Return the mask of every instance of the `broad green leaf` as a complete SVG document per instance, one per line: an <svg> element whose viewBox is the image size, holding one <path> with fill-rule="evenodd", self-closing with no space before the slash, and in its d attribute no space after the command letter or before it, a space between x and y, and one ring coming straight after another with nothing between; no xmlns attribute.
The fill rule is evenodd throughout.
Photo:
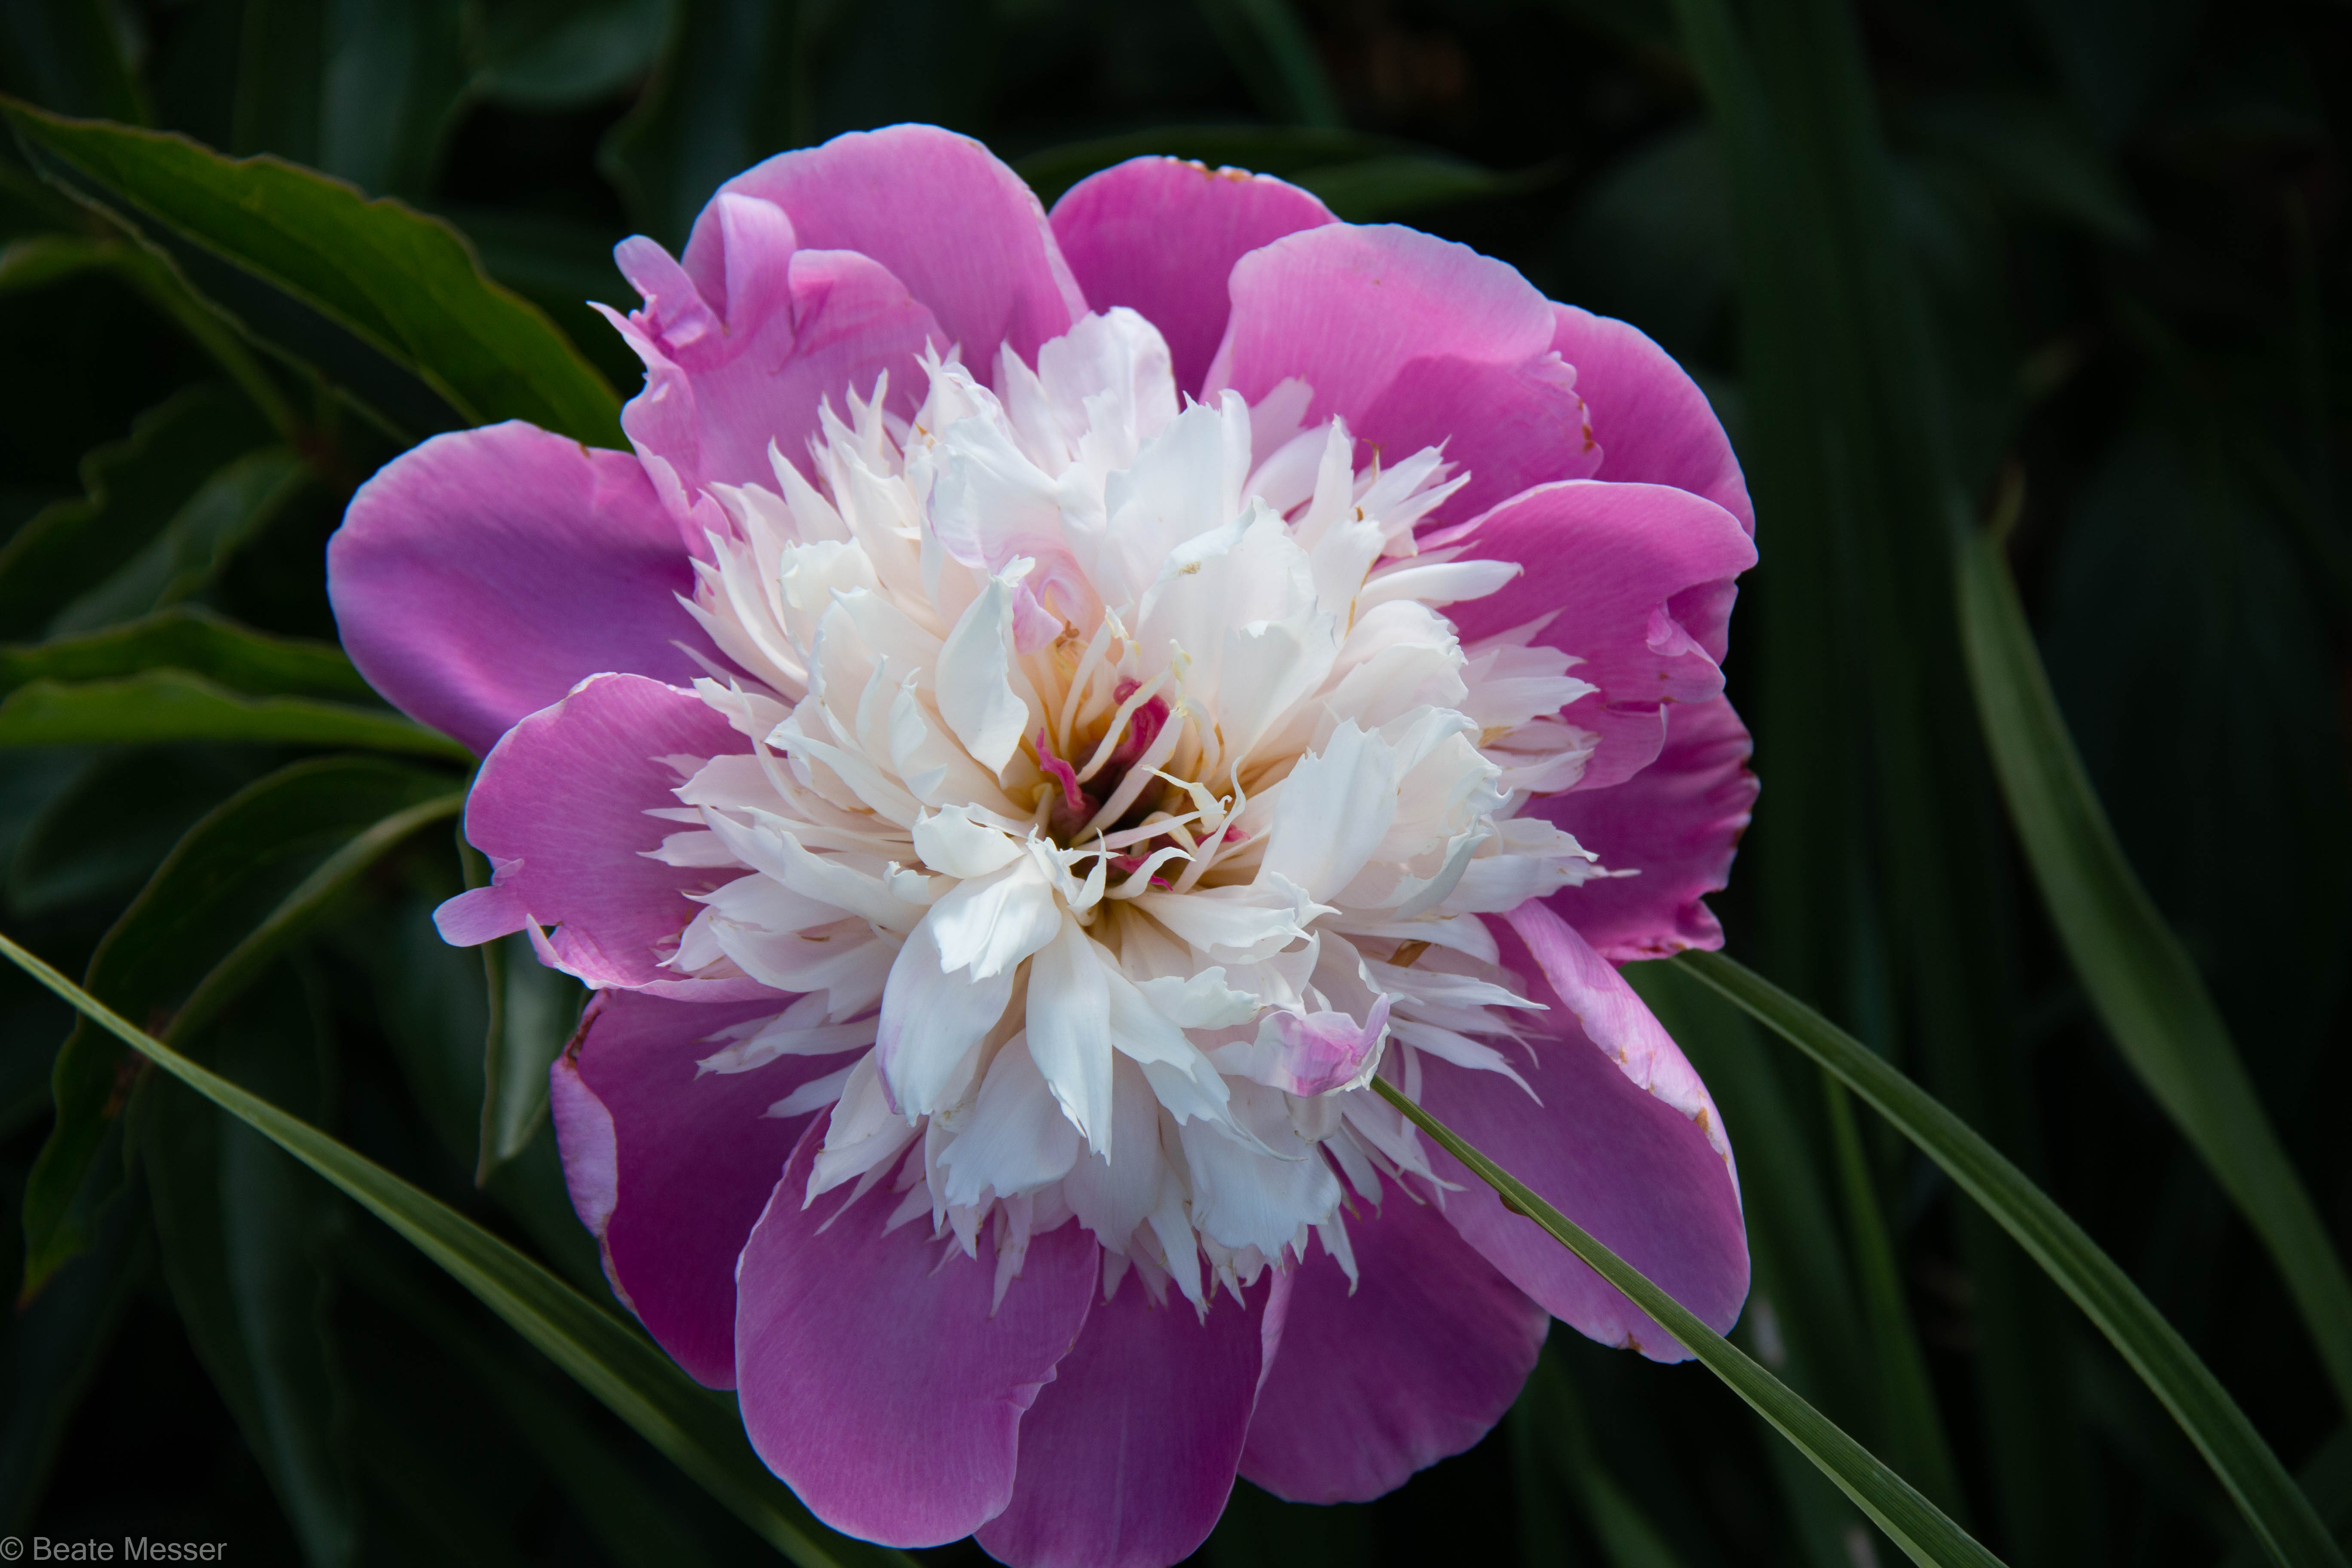
<svg viewBox="0 0 2352 1568"><path fill-rule="evenodd" d="M171 259L194 288L266 348L325 374L395 427L414 434L518 417L584 441L618 445L618 401L611 388L540 311L488 279L460 235L394 200L370 200L341 182L269 156L231 160L177 135L61 119L16 102L0 108L43 174Z"/></svg>
<svg viewBox="0 0 2352 1568"><path fill-rule="evenodd" d="M483 1085L477 1183L486 1184L493 1171L521 1153L545 1120L549 1105L549 1070L573 1032L586 996L577 981L538 962L527 936L518 934L482 947L491 1011L484 1047Z"/></svg>
<svg viewBox="0 0 2352 1568"><path fill-rule="evenodd" d="M322 1132L204 1068L131 1023L14 942L0 935L0 951L100 1027L302 1162L424 1252L772 1543L803 1568L912 1563L906 1555L836 1535L817 1523L751 1454L730 1401L698 1387L658 1350L512 1247Z"/></svg>
<svg viewBox="0 0 2352 1568"><path fill-rule="evenodd" d="M599 151L599 166L623 195L638 225L674 251L682 250L695 216L721 183L768 155L808 141L812 7L794 0L676 0L674 16L653 77L635 108L611 131Z"/></svg>
<svg viewBox="0 0 2352 1568"><path fill-rule="evenodd" d="M276 1491L308 1561L315 1565L354 1562L361 1542L347 1436L338 1414L340 1375L326 1309L331 1287L320 1257L337 1221L334 1196L265 1138L166 1079L142 1089L133 1119L166 1275L182 1325ZM211 1031L208 1053L239 1081L319 1115L324 1110L325 1074L315 1018L299 979L282 969Z"/></svg>
<svg viewBox="0 0 2352 1568"><path fill-rule="evenodd" d="M310 468L290 449L274 447L254 452L224 466L205 480L144 549L133 553L104 582L63 606L49 624L52 637L71 636L131 620L184 601L207 586L236 553L268 529L285 507L313 481Z"/></svg>
<svg viewBox="0 0 2352 1568"><path fill-rule="evenodd" d="M541 213L471 205L441 206L436 210L468 237L489 276L541 308L614 385L631 389L641 384L645 367L611 323L592 307L591 301L625 306L635 298L614 260L614 246L629 230L615 224L600 224Z"/></svg>
<svg viewBox="0 0 2352 1568"><path fill-rule="evenodd" d="M566 108L614 93L645 75L653 66L680 0L591 0L583 5L562 0L497 0L484 6L473 90L492 100L535 109Z"/></svg>
<svg viewBox="0 0 2352 1568"><path fill-rule="evenodd" d="M1958 547L1958 600L1979 712L2025 855L2072 963L2121 1053L2263 1240L2303 1314L2341 1405L2352 1411L2352 1287L2323 1219L2278 1140L2225 1025L2193 963L2150 900L2116 840L2058 710L1994 532L1964 539Z"/></svg>
<svg viewBox="0 0 2352 1568"><path fill-rule="evenodd" d="M225 387L199 386L181 392L138 418L127 438L92 450L80 463L85 496L58 502L30 519L0 550L0 637L19 642L42 637L61 605L101 583L159 534L223 463L266 443L270 433L250 406Z"/></svg>
<svg viewBox="0 0 2352 1568"><path fill-rule="evenodd" d="M172 1039L186 1040L314 923L359 875L420 826L454 816L463 802L447 777L372 759L326 758L290 765L236 794L194 826L100 942L88 971L92 990L159 1024ZM26 1260L23 1291L28 1298L88 1242L97 1214L120 1186L121 1116L137 1062L86 1020L68 1038L52 1072L56 1121L28 1178L25 1204Z"/></svg>
<svg viewBox="0 0 2352 1568"><path fill-rule="evenodd" d="M1288 0L1198 0L1199 6L1263 110L1272 119L1308 127L1336 129L1345 123L1340 107L1313 40Z"/></svg>
<svg viewBox="0 0 2352 1568"><path fill-rule="evenodd" d="M330 643L280 637L236 624L202 606L188 604L91 633L29 645L0 646L0 695L36 680L81 682L130 677L163 666L206 679L229 690L260 696L295 696L367 702L374 694L339 647Z"/></svg>
<svg viewBox="0 0 2352 1568"><path fill-rule="evenodd" d="M1442 1147L1495 1188L1507 1207L1529 1218L1652 1317L1818 1468L1916 1563L1934 1568L1960 1564L1996 1565L2000 1562L1921 1494L1753 1359L1715 1332L1675 1299L1446 1127L1392 1084L1376 1077L1370 1086Z"/></svg>
<svg viewBox="0 0 2352 1568"><path fill-rule="evenodd" d="M2340 1543L2352 1545L2352 1426L2341 1426L2299 1468L2296 1480ZM2258 1542L2249 1540L2231 1556L2224 1568L2256 1568L2266 1559Z"/></svg>
<svg viewBox="0 0 2352 1568"><path fill-rule="evenodd" d="M37 1300L0 1316L0 1532L21 1534L31 1522L66 1427L113 1340L127 1303L152 1271L152 1248L149 1217L142 1206L128 1203L115 1205L89 1254Z"/></svg>
<svg viewBox="0 0 2352 1568"><path fill-rule="evenodd" d="M2109 1339L2197 1446L2275 1561L2291 1568L2342 1568L2347 1562L2279 1461L2217 1379L2129 1279L2059 1207L1976 1131L1880 1057L1808 1007L1722 954L1693 952L1675 961L1822 1065L1937 1163L2019 1243Z"/></svg>
<svg viewBox="0 0 2352 1568"><path fill-rule="evenodd" d="M44 679L26 683L0 702L0 747L151 742L186 740L235 741L316 747L361 747L468 762L472 755L453 740L389 711L299 698L247 698L184 671L162 668L122 679L67 683Z"/></svg>

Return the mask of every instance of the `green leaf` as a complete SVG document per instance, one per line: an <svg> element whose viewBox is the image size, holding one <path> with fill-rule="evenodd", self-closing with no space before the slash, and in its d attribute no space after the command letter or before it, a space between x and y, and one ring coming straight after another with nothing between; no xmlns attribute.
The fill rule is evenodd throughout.
<svg viewBox="0 0 2352 1568"><path fill-rule="evenodd" d="M0 702L0 747L121 743L191 740L232 741L316 747L362 747L470 763L472 755L460 743L394 713L300 698L247 698L195 675L163 668L122 679L67 683L44 679L26 683Z"/></svg>
<svg viewBox="0 0 2352 1568"><path fill-rule="evenodd" d="M0 951L99 1026L268 1138L373 1213L425 1254L788 1557L805 1568L912 1563L905 1554L840 1537L818 1523L761 1464L745 1440L730 1401L698 1387L658 1350L533 1261L450 1208L310 1126L194 1062L131 1023L9 939L0 935Z"/></svg>
<svg viewBox="0 0 2352 1568"><path fill-rule="evenodd" d="M181 392L137 418L127 439L98 447L81 459L84 497L58 501L32 518L0 549L0 637L25 641L42 637L61 605L105 581L125 560L160 534L226 460L263 444L270 433L249 406L223 386L198 386Z"/></svg>
<svg viewBox="0 0 2352 1568"><path fill-rule="evenodd" d="M1345 123L1340 107L1314 42L1287 0L1198 0L1201 9L1264 111L1274 119L1313 128L1336 129Z"/></svg>
<svg viewBox="0 0 2352 1568"><path fill-rule="evenodd" d="M487 278L463 238L446 225L392 200L372 200L336 180L269 156L230 160L179 135L62 119L12 101L0 107L42 174L170 258L193 287L260 344L340 384L394 427L412 434L518 417L586 442L619 445L618 400L607 384L539 310Z"/></svg>
<svg viewBox="0 0 2352 1568"><path fill-rule="evenodd" d="M2347 1562L2277 1458L2216 1378L2122 1270L2058 1206L1977 1132L1883 1058L1807 1006L1720 953L1693 952L1674 961L1811 1058L1877 1110L1942 1168L2004 1228L2101 1330L2180 1424L2277 1562L2294 1568L2342 1568Z"/></svg>
<svg viewBox="0 0 2352 1568"><path fill-rule="evenodd" d="M808 141L812 6L772 0L676 0L674 17L655 73L638 104L609 134L599 151L599 163L645 231L675 251L681 251L696 216L720 184L768 154Z"/></svg>
<svg viewBox="0 0 2352 1568"><path fill-rule="evenodd" d="M262 533L313 479L309 467L289 448L265 448L226 464L207 479L150 542L94 589L65 605L50 621L50 636L69 636L131 620L189 598L211 584L238 552Z"/></svg>
<svg viewBox="0 0 2352 1568"><path fill-rule="evenodd" d="M496 0L485 7L474 90L490 100L528 109L566 108L614 94L651 69L669 28L677 0Z"/></svg>
<svg viewBox="0 0 2352 1568"><path fill-rule="evenodd" d="M366 702L375 695L339 647L330 643L280 637L236 624L200 605L181 605L91 633L30 645L0 646L0 695L36 680L79 682L133 676L162 666L200 676L231 690L259 696L298 696Z"/></svg>
<svg viewBox="0 0 2352 1568"><path fill-rule="evenodd" d="M357 1557L360 1535L335 1349L329 1333L330 1283L321 1252L336 1224L335 1198L267 1140L168 1079L142 1089L133 1116L168 1280L181 1323L279 1498L288 1520L311 1564L348 1563ZM209 1053L242 1082L318 1113L324 1104L324 1073L316 1020L300 983L282 970L213 1030Z"/></svg>
<svg viewBox="0 0 2352 1568"><path fill-rule="evenodd" d="M1438 1121L1388 1080L1375 1077L1371 1086L1425 1133L1496 1190L1508 1208L1529 1218L1651 1316L1827 1476L1916 1563L1933 1568L1959 1564L1997 1565L2000 1562L1906 1482L1754 1360L1708 1328L1695 1314Z"/></svg>
<svg viewBox="0 0 2352 1568"><path fill-rule="evenodd" d="M549 1070L573 1032L586 996L577 981L538 962L527 936L520 933L482 947L490 1005L483 1063L483 1093L476 1181L485 1184L494 1171L523 1152L544 1121L549 1108Z"/></svg>
<svg viewBox="0 0 2352 1568"><path fill-rule="evenodd" d="M168 1038L186 1040L314 923L359 875L423 824L453 816L463 803L446 777L371 759L327 758L290 765L239 792L193 827L99 944L87 976L93 990L145 1018L165 1020ZM120 1142L121 1113L137 1063L85 1020L68 1038L52 1072L57 1120L28 1178L25 1204L26 1298L88 1243L97 1215L119 1187L122 1168L104 1156Z"/></svg>
<svg viewBox="0 0 2352 1568"><path fill-rule="evenodd" d="M1995 533L1965 538L1958 547L1958 600L1979 714L2026 858L2074 968L2125 1058L2262 1237L2303 1314L2341 1405L2352 1411L2352 1287L2324 1221L2278 1140L2225 1025L2194 964L2150 900L2118 844L2057 708Z"/></svg>

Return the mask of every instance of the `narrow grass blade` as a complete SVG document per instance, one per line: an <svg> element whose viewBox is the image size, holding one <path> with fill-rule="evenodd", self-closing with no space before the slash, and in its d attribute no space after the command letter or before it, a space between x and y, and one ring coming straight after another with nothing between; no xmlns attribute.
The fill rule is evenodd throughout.
<svg viewBox="0 0 2352 1568"><path fill-rule="evenodd" d="M2085 1312L2172 1414L2206 1459L2275 1561L2291 1568L2346 1568L2347 1559L2267 1444L2203 1363L2132 1281L2063 1212L1975 1131L1883 1058L1814 1011L1720 953L1692 952L1674 960L1811 1057L1883 1115L1942 1168L1996 1220Z"/></svg>
<svg viewBox="0 0 2352 1568"><path fill-rule="evenodd" d="M1751 1358L1707 1328L1697 1317L1382 1079L1371 1085L1415 1124L1501 1194L1506 1205L1531 1219L1654 1318L1824 1473L1913 1559L1930 1568L1998 1564L1999 1561L1929 1500Z"/></svg>
<svg viewBox="0 0 2352 1568"><path fill-rule="evenodd" d="M215 1104L252 1127L369 1210L440 1266L801 1568L854 1568L872 1564L911 1564L908 1556L836 1535L817 1522L761 1465L746 1446L730 1405L696 1386L656 1349L533 1260L446 1205L311 1126L206 1069L137 1028L5 936L0 936L1 952L89 1018Z"/></svg>
<svg viewBox="0 0 2352 1568"><path fill-rule="evenodd" d="M1976 531L1961 540L1957 595L1969 671L1983 730L2020 839L2057 931L2108 1032L2137 1075L2183 1133L2265 1244L2305 1319L2341 1405L2352 1411L2352 1286L2321 1215L2279 1142L2224 1022L2190 958L2157 909L2122 851L2063 722L1995 533Z"/></svg>

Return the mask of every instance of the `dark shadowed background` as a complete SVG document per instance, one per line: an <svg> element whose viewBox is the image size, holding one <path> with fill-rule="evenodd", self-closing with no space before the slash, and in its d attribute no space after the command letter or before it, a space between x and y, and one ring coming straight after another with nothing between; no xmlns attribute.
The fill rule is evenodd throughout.
<svg viewBox="0 0 2352 1568"><path fill-rule="evenodd" d="M1991 787L1951 623L1948 511L2021 503L2010 547L2062 707L2130 858L2211 985L2278 1131L2342 1246L2352 1219L2350 977L2352 286L2343 155L2352 114L2352 9L2336 0L0 0L0 89L50 110L176 130L226 153L272 153L446 218L626 396L635 361L583 300L633 305L608 252L636 231L676 246L715 184L764 155L857 127L929 120L987 140L1044 197L1133 153L1168 152L1286 175L1357 221L1405 221L1508 259L1550 296L1633 321L1692 368L1733 434L1756 495L1764 565L1745 583L1729 669L1765 793L1721 910L1733 952L1891 1055L2041 1180L2180 1327L2341 1531L2352 1511L2352 1443L2270 1258L2111 1045L2053 936ZM49 1076L70 1015L12 970L0 975L0 1271L40 1287L0 1321L0 1531L226 1540L237 1563L733 1563L767 1552L741 1524L373 1219L171 1084L126 1071L102 1100L91 1179L48 1203L29 1263L17 1215L53 1123ZM268 642L268 678L241 685L221 627L331 639L321 552L353 484L434 424L320 357L244 349L154 256L45 181L12 142L0 174L0 693L45 694L36 677L141 674L122 701L205 702L152 671L186 666L227 692L297 692L364 711L371 697L320 649ZM2022 1567L2253 1562L2213 1477L2119 1358L1930 1164L1725 1007L1643 982L1715 1090L1742 1163L1758 1285L1737 1340ZM355 874L189 1048L604 1293L591 1243L571 1216L533 1088L580 998L531 965L442 947L425 916L464 876L443 820ZM1223 1567L1444 1562L1854 1568L1898 1560L1845 1501L1702 1369L1658 1367L1559 1331L1520 1405L1487 1441L1367 1508L1296 1509L1243 1488L1201 1560ZM77 975L112 927L124 994L163 1010L205 931L154 931L133 900L184 836L227 866L194 894L204 921L266 909L373 812L463 781L446 756L351 763L298 738L107 745L17 696L0 707L0 923ZM97 663L68 669L27 648L79 638ZM104 653L108 627L156 641L131 665ZM1907 1343L1925 1353L1924 1388L1884 1371Z"/></svg>

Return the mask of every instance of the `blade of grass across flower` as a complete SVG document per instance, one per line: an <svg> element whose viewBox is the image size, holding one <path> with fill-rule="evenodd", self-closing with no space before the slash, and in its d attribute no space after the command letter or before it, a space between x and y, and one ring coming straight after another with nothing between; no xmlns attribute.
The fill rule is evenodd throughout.
<svg viewBox="0 0 2352 1568"><path fill-rule="evenodd" d="M1825 1474L1913 1559L1928 1568L1998 1564L1998 1559L1900 1477L1755 1361L1711 1330L1678 1301L1383 1079L1375 1079L1371 1086L1439 1144L1496 1189L1509 1208L1530 1218L1655 1320Z"/></svg>
<svg viewBox="0 0 2352 1568"><path fill-rule="evenodd" d="M2352 1285L2318 1211L2277 1138L2225 1023L2189 957L2139 881L2114 833L2056 704L2001 550L2002 528L1967 535L1958 550L1959 612L1979 714L2020 839L2058 932L2108 1032L2134 1071L2199 1153L2265 1244L2304 1317L2341 1405L2352 1411ZM2013 489L2004 509L2013 517L2017 496Z"/></svg>
<svg viewBox="0 0 2352 1568"><path fill-rule="evenodd" d="M2347 1560L2278 1459L2226 1390L2134 1283L2063 1211L1975 1131L1896 1068L1816 1012L1720 953L1691 952L1674 961L1809 1056L1872 1106L1942 1168L1996 1220L2084 1311L2163 1403L2202 1454L2275 1561L2291 1568L2346 1568Z"/></svg>
<svg viewBox="0 0 2352 1568"><path fill-rule="evenodd" d="M853 1568L865 1564L911 1564L908 1556L837 1535L818 1523L756 1459L726 1402L696 1386L660 1352L539 1264L445 1205L313 1127L200 1066L135 1026L3 934L0 952L95 1024L207 1100L250 1126L376 1215L464 1286L791 1560L805 1568Z"/></svg>

